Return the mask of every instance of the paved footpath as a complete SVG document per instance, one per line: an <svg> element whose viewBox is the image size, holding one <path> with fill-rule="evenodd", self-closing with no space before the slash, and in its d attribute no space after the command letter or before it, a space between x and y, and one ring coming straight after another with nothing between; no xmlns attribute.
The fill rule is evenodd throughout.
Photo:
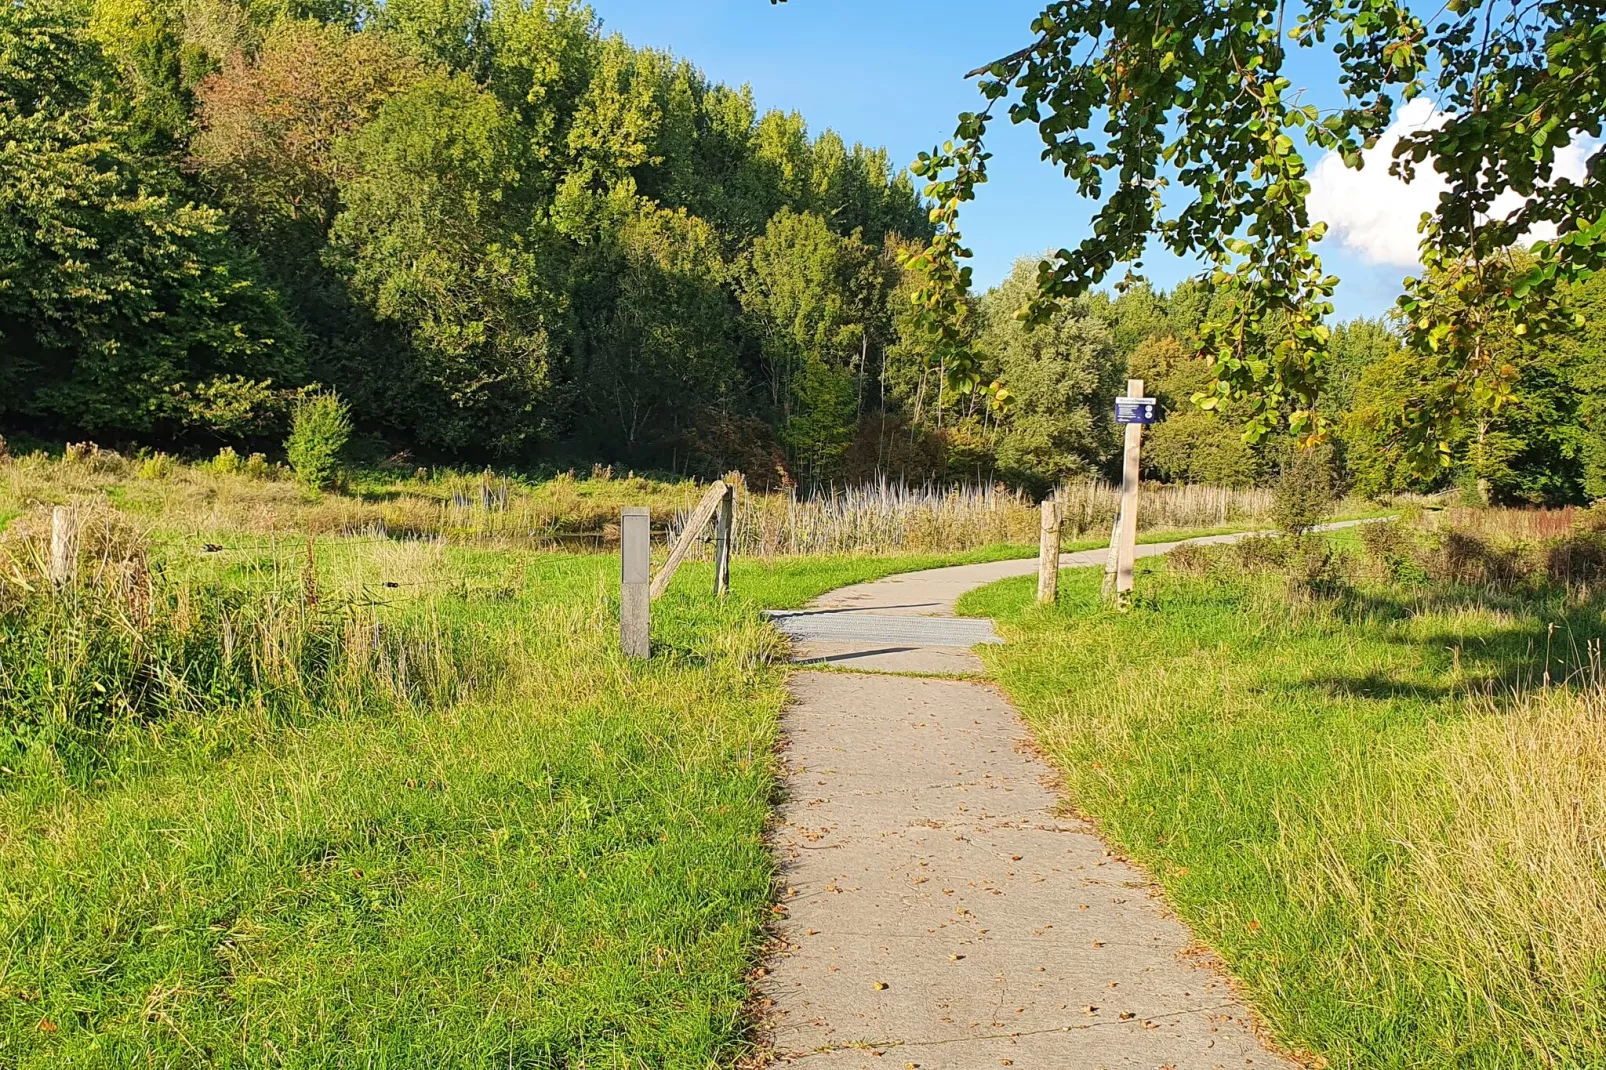
<svg viewBox="0 0 1606 1070"><path fill-rule="evenodd" d="M796 673L786 717L786 795L775 840L785 884L778 950L763 982L778 1063L813 1069L909 1067L951 1070L1004 1066L1050 1070L1295 1068L1262 1045L1222 976L1191 954L1191 934L1169 914L1142 871L1111 855L1087 824L1061 813L1051 768L1035 751L1015 709L986 682L887 675L901 671L981 675L972 644L995 640L990 622L954 620L952 603L964 591L1004 577L1035 572L1035 561L1012 561L908 574L836 591L801 613L776 614L778 625L794 636L799 660L858 671ZM1062 555L1061 567L1103 563L1103 551ZM1171 545L1140 546L1143 554L1164 553Z"/></svg>

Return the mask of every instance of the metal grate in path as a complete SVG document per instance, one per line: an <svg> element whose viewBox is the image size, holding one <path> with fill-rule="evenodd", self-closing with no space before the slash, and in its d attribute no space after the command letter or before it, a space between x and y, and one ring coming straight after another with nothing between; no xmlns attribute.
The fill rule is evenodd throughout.
<svg viewBox="0 0 1606 1070"><path fill-rule="evenodd" d="M989 619L897 616L862 612L828 611L773 611L767 614L780 630L796 641L849 642L956 648L966 648L978 644L1002 642Z"/></svg>

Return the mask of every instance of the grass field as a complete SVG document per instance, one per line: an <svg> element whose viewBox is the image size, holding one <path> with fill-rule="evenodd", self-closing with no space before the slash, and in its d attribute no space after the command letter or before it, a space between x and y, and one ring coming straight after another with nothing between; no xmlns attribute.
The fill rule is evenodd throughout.
<svg viewBox="0 0 1606 1070"><path fill-rule="evenodd" d="M1290 598L1283 578L1219 572L1201 579L1172 573L1164 563L1140 563L1140 598L1127 615L1100 608L1096 569L1065 575L1058 607L1036 608L1031 580L1007 580L964 598L960 612L999 617L1007 643L983 654L1062 773L1069 803L1098 822L1107 839L1150 869L1193 932L1223 956L1281 1040L1344 1068L1597 1068L1606 1065L1606 722L1598 644L1606 631L1599 603L1557 591L1489 592L1422 584L1357 582L1333 597ZM1542 687L1545 673L1572 686Z"/></svg>
<svg viewBox="0 0 1606 1070"><path fill-rule="evenodd" d="M823 591L904 570L1035 554L1035 545L982 544L954 553L737 557L731 600L715 603L707 562L688 563L654 612L654 661L630 664L617 651L617 555L544 551L531 534L589 530L627 501L647 501L664 518L694 498L696 487L599 476L505 489L488 478L448 474L350 486L350 493L311 496L276 477L88 453L62 462L32 458L5 465L0 485L0 1013L0 1067L703 1067L741 1060L750 1044L743 1015L773 898L762 833L775 783L772 762L785 670L759 609L799 606ZM40 573L52 501L85 505L79 579L53 594ZM971 515L993 507L980 499L952 531L919 536L961 543L988 529Z"/></svg>
<svg viewBox="0 0 1606 1070"><path fill-rule="evenodd" d="M0 1066L702 1067L740 1057L745 1041L746 974L757 958L772 897L763 828L774 784L772 757L784 670L758 608L797 605L823 590L905 569L1021 553L1008 546L939 557L736 560L730 601L714 602L708 565L687 565L655 612L653 662L635 665L617 655L617 557L486 549L370 536L299 539L236 530L210 547L194 530L156 527L149 548L85 547L85 571L111 560L107 592L26 593L16 572L0 607L0 703L9 711L0 740Z"/></svg>

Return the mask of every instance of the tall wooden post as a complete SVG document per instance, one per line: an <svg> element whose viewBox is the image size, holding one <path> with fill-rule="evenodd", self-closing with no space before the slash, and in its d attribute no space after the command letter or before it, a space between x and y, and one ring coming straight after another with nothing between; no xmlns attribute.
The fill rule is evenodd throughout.
<svg viewBox="0 0 1606 1070"><path fill-rule="evenodd" d="M1037 601L1041 604L1055 603L1057 597L1061 531L1063 519L1063 504L1051 497L1042 503Z"/></svg>
<svg viewBox="0 0 1606 1070"><path fill-rule="evenodd" d="M1119 531L1117 535L1118 551L1116 585L1117 598L1123 606L1127 603L1134 585L1135 542L1138 525L1139 471L1143 424L1130 423L1125 426L1122 494ZM1128 380L1127 397L1137 398L1143 395L1143 379Z"/></svg>
<svg viewBox="0 0 1606 1070"><path fill-rule="evenodd" d="M727 485L725 493L720 502L716 523L714 573L714 590L717 597L724 598L729 592L729 576L733 530L735 485Z"/></svg>
<svg viewBox="0 0 1606 1070"><path fill-rule="evenodd" d="M650 657L650 632L651 582L650 543L651 537L650 510L640 507L623 507L621 517L621 612L620 625L621 647L626 656L645 659Z"/></svg>

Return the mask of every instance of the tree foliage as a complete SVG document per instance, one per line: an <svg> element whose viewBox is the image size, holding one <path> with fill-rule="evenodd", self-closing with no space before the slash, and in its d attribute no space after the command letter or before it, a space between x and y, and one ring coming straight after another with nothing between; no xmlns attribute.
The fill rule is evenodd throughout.
<svg viewBox="0 0 1606 1070"><path fill-rule="evenodd" d="M266 381L294 380L301 372L295 336L272 291L258 283L251 255L228 242L222 212L189 200L181 175L167 161L141 152L141 137L112 70L84 30L55 22L33 7L0 7L0 347L6 358L0 369L0 412L45 421L64 421L88 431L172 431L196 422L192 394L237 376Z"/></svg>
<svg viewBox="0 0 1606 1070"><path fill-rule="evenodd" d="M887 351L906 343L894 328L887 243L930 239L923 204L883 151L811 131L796 113L758 113L748 92L711 82L689 61L602 35L592 11L575 3L297 0L101 0L7 8L1 26L6 264L0 321L7 343L5 410L45 434L277 439L299 388L338 389L359 428L409 447L447 456L529 458L576 452L667 468L686 459L722 471L694 422L717 412L717 427L762 427L817 478L832 479ZM790 242L804 219L814 248L843 258L789 282L774 249ZM731 455L761 456L769 446L727 442Z"/></svg>
<svg viewBox="0 0 1606 1070"><path fill-rule="evenodd" d="M1009 279L983 297L980 307L982 325L977 347L996 363L997 377L1009 383L1016 399L1000 434L997 455L1001 470L1016 476L1052 482L1102 475L1115 452L1117 439L1111 413L1125 382L1109 326L1091 313L1085 300L1063 307L1042 327L1030 331L1014 314L1035 285L1035 265L1027 259L1018 263Z"/></svg>
<svg viewBox="0 0 1606 1070"><path fill-rule="evenodd" d="M1548 108L1525 157L1497 121L1503 102L1456 105L1484 117L1503 154L1481 182L1533 194L1521 223L1554 222L1565 238L1529 257L1502 253L1504 232L1452 213L1428 236L1445 249L1482 241L1475 258L1430 259L1412 318L1327 326L1297 140L1350 153L1387 124L1393 99L1428 77L1419 62L1435 31L1379 57L1366 52L1408 30L1381 0L1305 4L1296 42L1275 31L1268 13L1220 0L1142 6L1055 4L1037 24L1038 42L989 72L985 91L1043 132L1050 157L1104 204L1086 241L977 294L963 261L957 214L985 176L987 115L967 117L955 146L921 161L933 203L877 148L853 144L708 78L688 60L604 35L592 10L569 0L46 0L0 9L0 420L33 434L270 451L284 442L299 398L336 391L362 438L446 460L606 461L714 475L739 466L760 486L873 478L1000 480L1042 491L1058 480L1115 474L1118 438L1110 401L1128 375L1144 378L1166 413L1148 440L1146 477L1267 486L1290 464L1291 446L1268 427L1329 428L1340 478L1365 487L1427 489L1465 478L1498 500L1565 501L1606 492L1606 415L1599 300L1576 218L1593 193L1548 182L1545 163L1571 119L1551 87L1510 74L1538 53L1511 54L1471 81ZM1282 49L1315 44L1327 34L1351 77L1358 110L1313 117L1281 79ZM1083 291L1141 249L1151 229L1165 246L1215 257L1217 270L1165 292L1138 282L1109 293ZM1412 142L1401 165L1465 163L1478 144L1466 124L1453 141ZM1550 34L1549 76L1596 48L1591 28ZM1535 314L1528 295L1593 315L1583 329ZM1428 437L1449 444L1453 467L1421 470L1410 463ZM1072 35L1098 24L1084 67L1069 61ZM1589 100L1589 72L1567 83Z"/></svg>
<svg viewBox="0 0 1606 1070"><path fill-rule="evenodd" d="M921 303L939 321L950 320L970 279L956 225L959 209L986 179L985 137L996 106L1007 101L1011 121L1036 126L1050 160L1098 207L1088 236L1042 262L1028 320L1042 323L1062 299L1081 295L1123 263L1139 269L1151 239L1176 255L1205 257L1220 308L1199 326L1199 347L1212 363L1213 384L1196 399L1203 408L1238 402L1250 442L1281 426L1311 440L1325 431L1317 399L1329 371L1331 294L1338 280L1325 272L1316 250L1326 225L1309 217L1307 168L1301 146L1337 153L1353 168L1388 126L1398 103L1431 92L1443 121L1400 140L1393 167L1405 179L1430 160L1450 186L1423 226L1424 277L1407 281L1399 304L1407 347L1435 368L1439 388L1428 407L1391 414L1413 462L1446 452L1468 408L1511 396L1515 368L1496 356L1504 340L1561 327L1558 287L1589 277L1606 253L1606 151L1594 152L1583 184L1555 176L1556 153L1581 133L1599 136L1606 107L1606 27L1593 0L1456 0L1425 21L1402 0L1307 0L1286 6L1231 0L1185 0L1139 5L1090 0L1049 4L1031 24L1034 42L978 71L986 109L961 115L954 139L919 158L914 171L930 178L940 232L920 264L930 276ZM1339 71L1344 105L1324 115L1285 74L1292 49L1328 48ZM939 325L946 360L966 383L976 383L976 359L953 328ZM1560 231L1520 272L1505 253L1543 222ZM1495 199L1510 191L1526 200L1509 216L1493 212Z"/></svg>

